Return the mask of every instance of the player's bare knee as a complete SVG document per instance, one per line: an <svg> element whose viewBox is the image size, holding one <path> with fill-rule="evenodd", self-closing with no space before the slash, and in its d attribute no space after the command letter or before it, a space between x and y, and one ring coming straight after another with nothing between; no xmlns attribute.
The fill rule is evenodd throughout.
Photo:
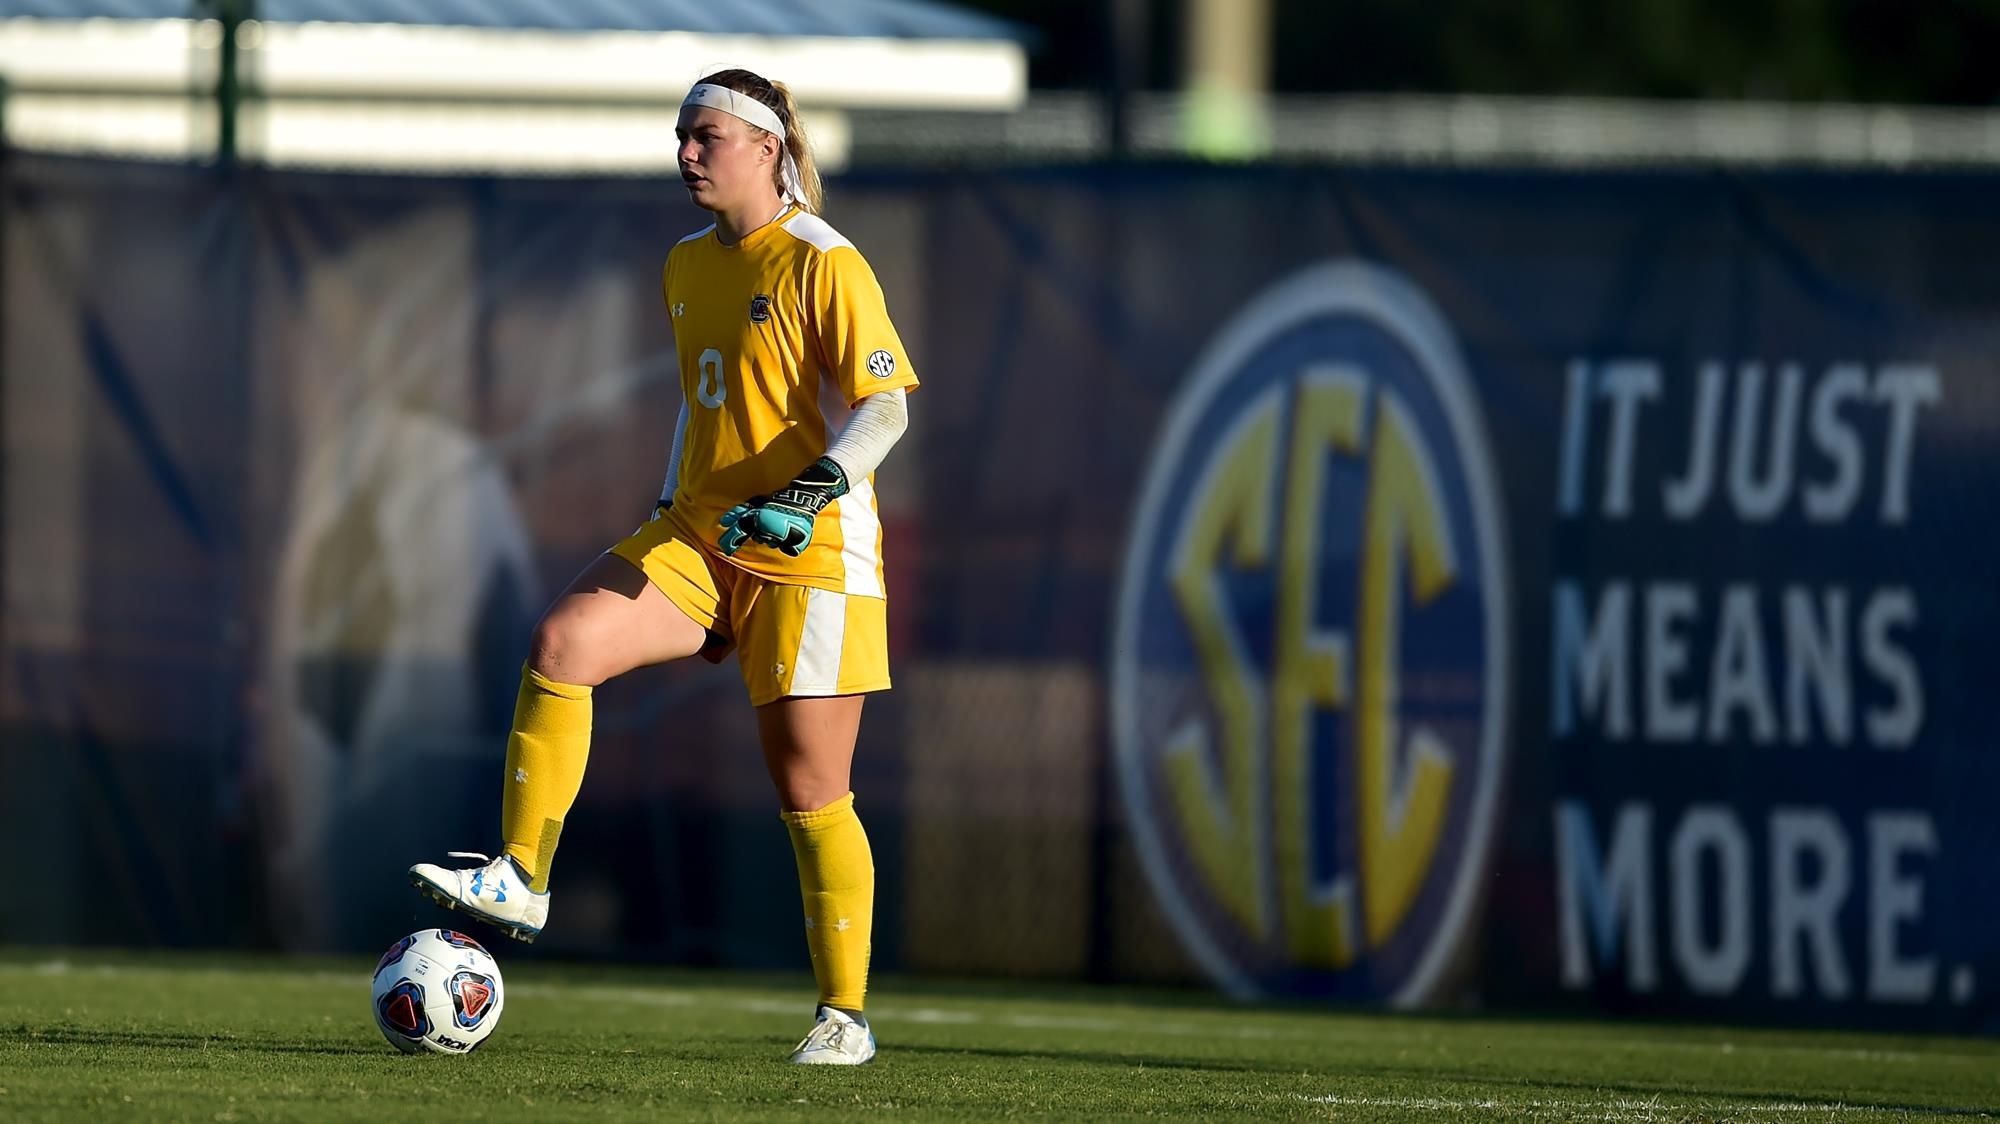
<svg viewBox="0 0 2000 1124"><path fill-rule="evenodd" d="M800 775L779 777L776 785L782 810L789 812L813 812L832 805L848 794L849 784L845 776L833 776L822 773L805 773Z"/></svg>
<svg viewBox="0 0 2000 1124"><path fill-rule="evenodd" d="M597 686L604 676L593 674L585 629L577 614L554 608L539 621L530 640L528 666L539 675L556 682L587 686Z"/></svg>

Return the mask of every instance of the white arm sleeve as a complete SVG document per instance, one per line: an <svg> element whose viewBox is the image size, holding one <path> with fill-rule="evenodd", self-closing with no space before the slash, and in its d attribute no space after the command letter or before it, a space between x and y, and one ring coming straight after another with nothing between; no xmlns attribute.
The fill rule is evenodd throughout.
<svg viewBox="0 0 2000 1124"><path fill-rule="evenodd" d="M829 446L825 455L840 466L850 483L861 481L877 469L890 450L907 429L908 417L905 389L899 388L869 395L856 407L845 425Z"/></svg>
<svg viewBox="0 0 2000 1124"><path fill-rule="evenodd" d="M684 451L685 433L689 418L686 400L683 396L671 446L670 458L660 497L659 503L670 503L677 488L680 466Z"/></svg>

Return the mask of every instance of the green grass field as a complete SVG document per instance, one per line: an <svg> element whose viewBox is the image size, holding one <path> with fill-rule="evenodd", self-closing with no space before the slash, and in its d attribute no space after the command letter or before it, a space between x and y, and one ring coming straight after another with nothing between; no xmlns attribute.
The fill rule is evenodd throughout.
<svg viewBox="0 0 2000 1124"><path fill-rule="evenodd" d="M619 1120L1268 1118L1361 1120L1860 1121L1991 1115L2000 1110L2000 1043L1979 1040L1496 1018L1391 1016L1229 1006L1197 995L941 985L887 979L870 1002L883 1052L874 1065L855 1070L793 1068L783 1058L808 1021L810 982L664 971L517 965L509 970L504 1022L488 1045L471 1057L403 1057L381 1040L368 1015L369 961L0 950L0 1120Z"/></svg>

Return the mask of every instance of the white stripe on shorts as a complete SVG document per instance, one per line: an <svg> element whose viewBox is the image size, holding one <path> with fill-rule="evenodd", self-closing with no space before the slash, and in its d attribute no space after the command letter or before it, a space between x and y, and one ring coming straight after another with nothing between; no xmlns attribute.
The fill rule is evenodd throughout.
<svg viewBox="0 0 2000 1124"><path fill-rule="evenodd" d="M837 693L844 640L845 614L845 594L808 587L805 616L790 693L802 696L825 696Z"/></svg>
<svg viewBox="0 0 2000 1124"><path fill-rule="evenodd" d="M865 478L851 484L851 491L836 502L839 506L838 518L843 541L844 589L848 595L883 597L884 593L879 570L880 563L879 542L881 531L872 480Z"/></svg>

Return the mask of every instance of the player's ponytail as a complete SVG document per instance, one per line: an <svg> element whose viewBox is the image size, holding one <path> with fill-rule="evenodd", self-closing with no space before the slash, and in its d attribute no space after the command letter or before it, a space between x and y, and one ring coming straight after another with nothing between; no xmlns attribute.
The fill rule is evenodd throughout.
<svg viewBox="0 0 2000 1124"><path fill-rule="evenodd" d="M824 201L823 184L815 163L805 127L792 94L785 85L771 81L749 70L734 68L719 71L700 80L702 84L719 85L755 99L770 108L784 125L786 133L783 144L797 170L804 198L795 200L812 213L822 213ZM781 197L788 195L782 165L773 171L775 184Z"/></svg>
<svg viewBox="0 0 2000 1124"><path fill-rule="evenodd" d="M786 146L794 162L806 198L799 201L810 211L818 215L824 209L824 190L804 124L791 91L781 82L771 82L771 87L779 104L773 107L787 126Z"/></svg>

